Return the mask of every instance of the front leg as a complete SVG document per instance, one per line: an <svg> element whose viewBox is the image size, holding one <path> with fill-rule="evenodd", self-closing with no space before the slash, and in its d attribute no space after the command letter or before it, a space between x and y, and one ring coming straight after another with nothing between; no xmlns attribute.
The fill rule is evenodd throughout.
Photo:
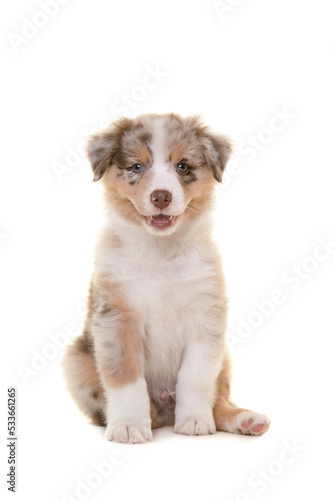
<svg viewBox="0 0 334 500"><path fill-rule="evenodd" d="M118 293L104 293L103 299L94 315L93 329L95 342L95 355L100 378L104 387L107 404L106 410L107 424L105 435L108 440L125 443L139 443L148 441L152 439L150 411L150 404L146 382L143 376L142 363L143 356L141 319L139 312L131 309L125 297Z"/></svg>
<svg viewBox="0 0 334 500"><path fill-rule="evenodd" d="M192 339L187 346L184 355L181 367L178 374L176 389L176 398L175 421L174 431L181 434L194 435L199 435L212 434L216 432L216 428L213 416L213 408L215 400L216 386L216 380L219 374L221 368L223 356L223 349L214 344L202 339Z"/></svg>
<svg viewBox="0 0 334 500"><path fill-rule="evenodd" d="M152 440L151 422L150 413L150 404L147 391L146 382L143 377L139 377L136 382L130 383L123 387L117 388L108 388L106 392L107 398L107 427L105 433L106 439L113 441L124 443L143 443Z"/></svg>

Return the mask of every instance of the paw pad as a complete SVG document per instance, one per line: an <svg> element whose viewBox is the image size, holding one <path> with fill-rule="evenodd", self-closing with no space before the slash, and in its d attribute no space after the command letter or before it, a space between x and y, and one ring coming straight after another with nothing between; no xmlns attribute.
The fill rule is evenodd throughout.
<svg viewBox="0 0 334 500"><path fill-rule="evenodd" d="M249 411L243 411L234 417L234 419L229 426L228 431L238 433L246 435L252 435L257 436L265 433L269 428L270 423L268 418L264 415Z"/></svg>

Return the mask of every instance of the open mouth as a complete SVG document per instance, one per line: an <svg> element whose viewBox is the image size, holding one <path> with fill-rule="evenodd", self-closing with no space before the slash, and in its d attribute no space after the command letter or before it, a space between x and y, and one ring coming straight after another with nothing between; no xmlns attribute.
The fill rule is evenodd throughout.
<svg viewBox="0 0 334 500"><path fill-rule="evenodd" d="M146 217L146 220L149 225L155 228L160 229L164 229L170 227L175 223L176 217L176 216L167 215L161 214L158 215Z"/></svg>

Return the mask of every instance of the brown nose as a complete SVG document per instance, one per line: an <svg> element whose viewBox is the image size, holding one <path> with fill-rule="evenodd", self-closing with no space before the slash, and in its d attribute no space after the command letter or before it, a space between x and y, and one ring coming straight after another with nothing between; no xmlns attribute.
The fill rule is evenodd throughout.
<svg viewBox="0 0 334 500"><path fill-rule="evenodd" d="M168 206L172 200L172 194L169 192L165 190L155 190L151 195L151 201L153 205L162 209Z"/></svg>

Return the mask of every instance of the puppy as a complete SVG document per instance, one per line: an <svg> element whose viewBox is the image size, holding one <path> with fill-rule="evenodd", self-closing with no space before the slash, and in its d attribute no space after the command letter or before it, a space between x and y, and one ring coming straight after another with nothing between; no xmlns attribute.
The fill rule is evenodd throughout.
<svg viewBox="0 0 334 500"><path fill-rule="evenodd" d="M225 136L214 134L195 117L182 118L174 114L147 114L134 119L122 118L105 130L91 137L87 151L95 179L104 185L107 221L96 248L96 262L90 286L87 317L83 334L69 347L64 360L64 370L70 392L81 410L95 423L106 427L105 435L108 440L126 443L142 443L152 439L152 429L165 425L174 425L174 432L189 435L214 434L216 430L259 436L269 429L269 421L266 416L236 406L230 400L230 363L225 343L227 308L224 280L219 253L211 235L211 217L216 183L222 182L222 174L231 152L231 144Z"/></svg>

